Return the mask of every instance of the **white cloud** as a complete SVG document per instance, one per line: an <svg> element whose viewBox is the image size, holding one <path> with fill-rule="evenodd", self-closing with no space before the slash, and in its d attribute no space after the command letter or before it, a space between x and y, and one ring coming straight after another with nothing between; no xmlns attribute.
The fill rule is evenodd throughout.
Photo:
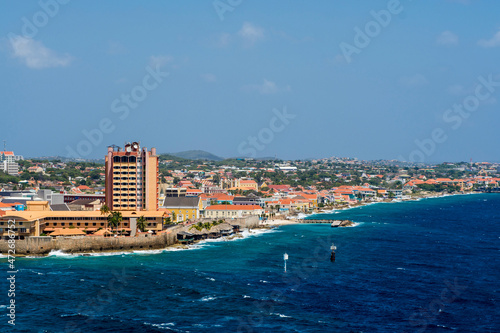
<svg viewBox="0 0 500 333"><path fill-rule="evenodd" d="M172 62L174 58L172 56L164 55L166 56L161 55L159 56L151 56L149 60L149 65L153 68L166 66L165 65Z"/></svg>
<svg viewBox="0 0 500 333"><path fill-rule="evenodd" d="M265 95L270 94L274 94L280 92L286 92L291 91L291 90L290 86L283 87L279 87L275 82L264 79L263 83L261 84L254 84L248 85L244 87L244 90L249 91L256 91L261 94Z"/></svg>
<svg viewBox="0 0 500 333"><path fill-rule="evenodd" d="M500 31L498 31L491 39L487 40L482 40L478 41L478 45L487 48L500 46Z"/></svg>
<svg viewBox="0 0 500 333"><path fill-rule="evenodd" d="M459 41L459 39L457 35L450 31L443 31L437 38L436 43L440 45L447 46L453 46L458 45Z"/></svg>
<svg viewBox="0 0 500 333"><path fill-rule="evenodd" d="M400 80L401 84L402 84L409 87L416 87L425 85L429 82L428 81L422 74L414 74L416 75L406 77L402 77Z"/></svg>
<svg viewBox="0 0 500 333"><path fill-rule="evenodd" d="M204 73L206 74L202 74L201 77L203 80L210 83L215 82L217 81L217 77L213 74L209 73Z"/></svg>
<svg viewBox="0 0 500 333"><path fill-rule="evenodd" d="M243 39L245 43L247 46L251 46L257 42L263 39L264 39L264 29L263 29L252 24L248 22L245 22L242 27L238 33Z"/></svg>
<svg viewBox="0 0 500 333"><path fill-rule="evenodd" d="M44 46L41 42L33 40L33 39L20 36L16 36L14 37L10 37L10 44L14 57L19 59L24 62L27 67L37 69L56 67L64 67L69 65L73 59L69 54L59 55L55 52Z"/></svg>

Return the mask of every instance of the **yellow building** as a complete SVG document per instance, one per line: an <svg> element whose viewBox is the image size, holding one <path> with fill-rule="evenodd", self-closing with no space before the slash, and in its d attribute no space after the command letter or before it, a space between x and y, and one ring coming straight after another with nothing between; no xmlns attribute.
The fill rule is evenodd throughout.
<svg viewBox="0 0 500 333"><path fill-rule="evenodd" d="M172 215L173 222L179 222L187 220L191 220L200 218L200 211L203 207L202 200L200 200L200 197L166 197L163 204L162 208L166 209L170 211Z"/></svg>
<svg viewBox="0 0 500 333"><path fill-rule="evenodd" d="M258 183L253 180L239 179L235 179L230 181L230 190L240 190L245 191L252 190L258 192Z"/></svg>

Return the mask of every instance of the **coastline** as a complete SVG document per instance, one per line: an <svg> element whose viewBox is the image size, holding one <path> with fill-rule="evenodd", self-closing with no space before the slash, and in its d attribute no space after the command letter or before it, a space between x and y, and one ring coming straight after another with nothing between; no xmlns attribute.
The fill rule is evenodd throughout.
<svg viewBox="0 0 500 333"><path fill-rule="evenodd" d="M296 216L289 219L282 218L269 220L259 222L258 226L249 229L245 229L242 233L216 239L208 239L197 241L190 245L176 243L160 248L145 250L134 249L129 251L117 249L111 249L103 251L89 252L65 252L62 250L54 250L45 254L35 255L16 255L17 258L33 258L64 257L70 258L79 257L90 257L128 255L134 254L138 255L151 254L155 254L172 251L179 251L200 249L211 243L220 242L227 242L244 239L253 236L257 236L266 233L271 232L281 226L297 224L308 224L302 221L306 218L324 214L334 214L335 211L344 211L370 205L386 203L397 203L415 201L426 199L442 198L451 196L481 194L485 193L470 192L472 193L461 193L434 195L425 195L403 200L386 200L378 202L367 202L359 203L353 206L336 208L327 212L315 212L299 217ZM0 260L8 257L2 254ZM360 224L353 221L355 226Z"/></svg>
<svg viewBox="0 0 500 333"><path fill-rule="evenodd" d="M381 201L373 202L363 202L357 203L351 206L334 208L330 210L326 210L326 208L324 212L313 212L308 214L300 213L289 220L274 220L277 221L283 221L283 223L278 223L272 224L277 226L281 225L296 224L305 223L300 221L314 216L325 214L335 214L336 211L345 211L366 206L378 204L386 204L418 201L426 199L433 199L454 196L486 194L482 192L468 192L466 193L458 193L444 194L440 193L436 194L425 194L403 199L386 199Z"/></svg>
<svg viewBox="0 0 500 333"><path fill-rule="evenodd" d="M259 226L253 228L245 229L240 233L214 239L207 239L196 241L191 244L184 244L176 243L160 248L141 250L143 249L133 249L129 250L115 249L109 249L104 251L72 252L66 252L60 249L54 250L44 254L36 254L32 255L28 254L16 254L16 258L21 258L34 259L55 257L64 258L89 257L115 256L134 255L140 255L157 254L174 251L194 250L201 249L212 243L229 242L246 239L246 238L259 236L263 234L273 232L276 226ZM8 255L0 254L0 259L7 259Z"/></svg>

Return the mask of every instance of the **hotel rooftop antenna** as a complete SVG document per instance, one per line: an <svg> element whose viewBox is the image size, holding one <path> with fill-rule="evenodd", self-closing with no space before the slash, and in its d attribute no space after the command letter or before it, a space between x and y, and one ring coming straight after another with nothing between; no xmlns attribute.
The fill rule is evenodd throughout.
<svg viewBox="0 0 500 333"><path fill-rule="evenodd" d="M6 140L3 140L4 146L4 150L3 150L5 153L6 149Z"/></svg>

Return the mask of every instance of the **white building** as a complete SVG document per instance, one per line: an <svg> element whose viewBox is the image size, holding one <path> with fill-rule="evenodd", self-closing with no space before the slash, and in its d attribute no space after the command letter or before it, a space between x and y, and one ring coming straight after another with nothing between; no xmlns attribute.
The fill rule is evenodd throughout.
<svg viewBox="0 0 500 333"><path fill-rule="evenodd" d="M15 161L23 160L23 157L14 155L14 152L10 151L0 151L0 170L1 170L10 175L15 175L16 177L19 173L19 166L17 162Z"/></svg>

